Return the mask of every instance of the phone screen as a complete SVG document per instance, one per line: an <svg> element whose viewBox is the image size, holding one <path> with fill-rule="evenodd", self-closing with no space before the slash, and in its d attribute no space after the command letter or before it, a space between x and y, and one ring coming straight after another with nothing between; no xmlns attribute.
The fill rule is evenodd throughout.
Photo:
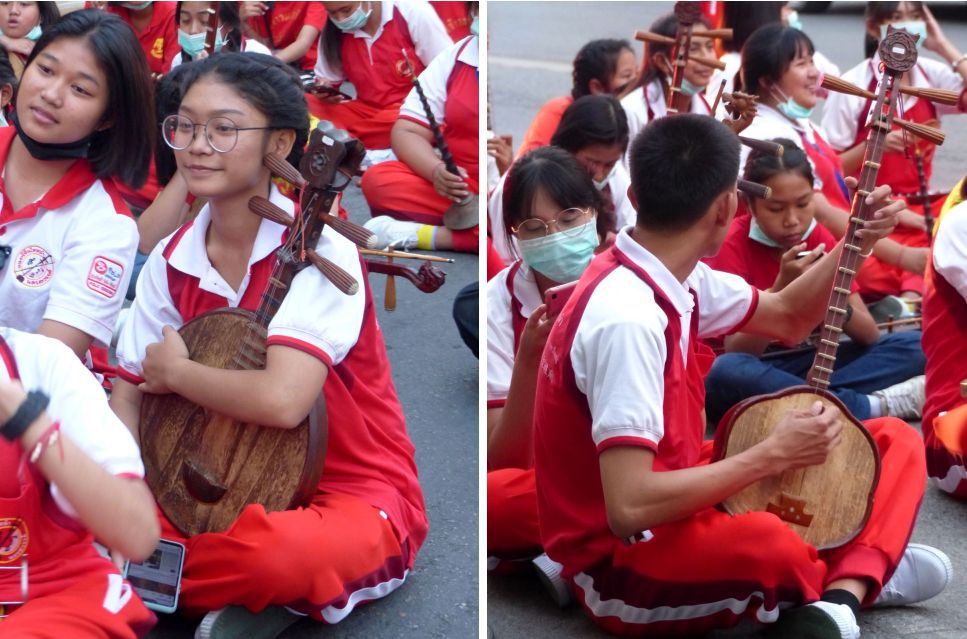
<svg viewBox="0 0 967 639"><path fill-rule="evenodd" d="M178 596L185 549L182 544L161 540L154 553L142 562L127 562L126 567L126 576L131 585L149 608L166 612L173 612L177 606Z"/></svg>

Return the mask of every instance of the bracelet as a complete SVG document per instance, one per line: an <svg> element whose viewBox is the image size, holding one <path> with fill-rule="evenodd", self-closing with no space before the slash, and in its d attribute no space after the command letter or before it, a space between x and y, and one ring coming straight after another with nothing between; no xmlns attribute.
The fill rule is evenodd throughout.
<svg viewBox="0 0 967 639"><path fill-rule="evenodd" d="M41 436L36 442L29 455L29 459L30 463L35 464L46 450L59 442L60 434L60 425L59 421L54 421ZM63 449L60 448L61 459L63 460Z"/></svg>
<svg viewBox="0 0 967 639"><path fill-rule="evenodd" d="M967 60L967 54L963 54L958 58L951 63L952 70L956 73L957 71L957 67L962 63Z"/></svg>
<svg viewBox="0 0 967 639"><path fill-rule="evenodd" d="M867 258L871 256L873 252L873 248L872 246L865 252L866 253L862 252L859 253L859 257L863 258Z"/></svg>
<svg viewBox="0 0 967 639"><path fill-rule="evenodd" d="M41 391L35 390L27 393L27 397L20 405L16 411L0 428L0 434L10 442L17 440L43 412L49 404L49 397Z"/></svg>
<svg viewBox="0 0 967 639"><path fill-rule="evenodd" d="M846 312L844 321L844 325L849 322L853 315L853 308L851 304L847 303L846 308Z"/></svg>

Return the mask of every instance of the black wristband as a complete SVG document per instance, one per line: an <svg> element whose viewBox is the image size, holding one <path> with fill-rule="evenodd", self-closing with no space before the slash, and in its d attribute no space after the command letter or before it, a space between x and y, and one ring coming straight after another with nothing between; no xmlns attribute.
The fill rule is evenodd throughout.
<svg viewBox="0 0 967 639"><path fill-rule="evenodd" d="M853 308L852 306L849 302L847 305L845 318L844 321L844 325L849 322L853 315Z"/></svg>
<svg viewBox="0 0 967 639"><path fill-rule="evenodd" d="M35 390L27 393L27 397L20 405L16 411L0 428L0 434L10 442L17 440L42 413L48 407L50 397L41 391Z"/></svg>

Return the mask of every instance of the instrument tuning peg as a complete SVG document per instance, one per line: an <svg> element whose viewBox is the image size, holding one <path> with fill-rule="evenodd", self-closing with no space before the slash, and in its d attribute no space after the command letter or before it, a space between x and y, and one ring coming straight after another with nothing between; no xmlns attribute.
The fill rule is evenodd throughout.
<svg viewBox="0 0 967 639"><path fill-rule="evenodd" d="M359 285L357 281L343 269L335 263L320 255L314 249L307 249L306 254L312 264L343 293L349 295L353 295L357 293L359 289Z"/></svg>
<svg viewBox="0 0 967 639"><path fill-rule="evenodd" d="M273 174L287 181L301 189L305 186L306 181L299 171L285 160L273 154L268 154L263 158L263 163Z"/></svg>
<svg viewBox="0 0 967 639"><path fill-rule="evenodd" d="M328 213L322 213L321 216L324 222L329 225L335 230L358 246L365 249L375 249L377 242L377 236L367 229L354 223L332 215Z"/></svg>
<svg viewBox="0 0 967 639"><path fill-rule="evenodd" d="M262 196L254 196L249 200L248 205L250 210L261 217L277 223L290 228L294 222L294 218L288 213Z"/></svg>

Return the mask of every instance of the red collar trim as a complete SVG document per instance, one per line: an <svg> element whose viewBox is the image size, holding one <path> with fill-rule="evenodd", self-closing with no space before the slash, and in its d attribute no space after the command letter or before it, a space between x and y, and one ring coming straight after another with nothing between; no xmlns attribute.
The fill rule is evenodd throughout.
<svg viewBox="0 0 967 639"><path fill-rule="evenodd" d="M38 201L30 204L17 211L13 211L9 198L5 197L6 190L4 180L0 176L0 193L4 194L2 206L0 210L0 224L34 217L41 208L49 210L61 208L85 191L97 180L87 160L78 160L71 165L63 177ZM16 130L12 125L4 128L0 129L0 166L5 166Z"/></svg>
<svg viewBox="0 0 967 639"><path fill-rule="evenodd" d="M0 361L2 361L7 370L10 379L15 380L19 379L19 373L13 353L5 339L0 335Z"/></svg>

